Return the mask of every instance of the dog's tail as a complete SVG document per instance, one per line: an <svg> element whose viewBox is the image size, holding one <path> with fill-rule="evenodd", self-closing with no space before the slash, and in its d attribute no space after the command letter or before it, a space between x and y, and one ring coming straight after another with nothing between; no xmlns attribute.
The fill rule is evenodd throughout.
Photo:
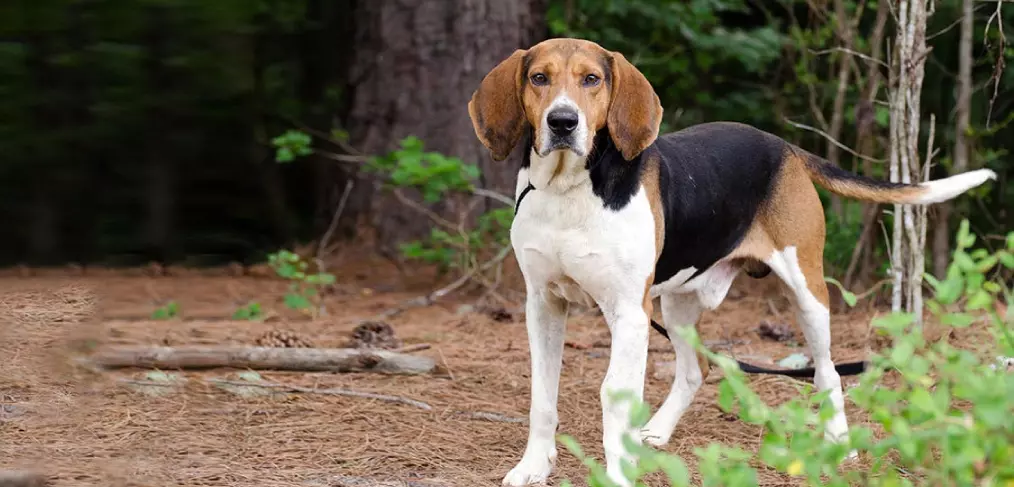
<svg viewBox="0 0 1014 487"><path fill-rule="evenodd" d="M761 374L780 375L799 378L813 378L816 370L812 367L797 369L769 369L756 366L737 360L736 361L739 367L744 373ZM865 371L866 362L862 361L834 365L836 370L840 376L858 375ZM664 327L655 321L651 320L651 326L669 340L670 338L668 332ZM701 363L702 367L706 364Z"/></svg>
<svg viewBox="0 0 1014 487"><path fill-rule="evenodd" d="M880 203L911 204L932 204L949 200L989 180L995 180L997 176L995 172L989 169L980 169L966 172L937 180L914 184L896 183L864 177L835 166L826 160L797 147L790 146L790 150L801 159L812 181L834 193L847 198Z"/></svg>

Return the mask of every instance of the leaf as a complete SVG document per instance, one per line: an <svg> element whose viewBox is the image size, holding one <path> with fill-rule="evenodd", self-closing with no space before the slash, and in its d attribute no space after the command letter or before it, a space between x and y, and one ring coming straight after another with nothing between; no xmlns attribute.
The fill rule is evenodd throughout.
<svg viewBox="0 0 1014 487"><path fill-rule="evenodd" d="M804 353L796 353L788 356L779 361L778 364L780 367L792 369L801 369L807 366L811 360Z"/></svg>
<svg viewBox="0 0 1014 487"><path fill-rule="evenodd" d="M732 386L727 380L723 380L719 385L718 405L725 412L731 412L735 399L735 395Z"/></svg>
<svg viewBox="0 0 1014 487"><path fill-rule="evenodd" d="M299 310L304 310L312 307L312 304L308 298L303 295L294 293L287 293L283 299L284 304L290 309Z"/></svg>
<svg viewBox="0 0 1014 487"><path fill-rule="evenodd" d="M632 404L630 411L630 420L632 427L639 428L645 425L650 420L651 414L650 406L645 402L641 401L637 401Z"/></svg>
<svg viewBox="0 0 1014 487"><path fill-rule="evenodd" d="M830 277L825 277L825 281L835 285L839 289L843 299L849 307L854 307L857 302L857 296L853 293L845 289L841 283L835 279Z"/></svg>
<svg viewBox="0 0 1014 487"><path fill-rule="evenodd" d="M1014 269L1014 254L1007 252L1003 252L998 253L998 258L1001 263L1006 267L1010 269Z"/></svg>
<svg viewBox="0 0 1014 487"><path fill-rule="evenodd" d="M969 326L976 321L974 317L966 313L950 313L942 316L940 321L945 325L960 328L964 328Z"/></svg>
<svg viewBox="0 0 1014 487"><path fill-rule="evenodd" d="M244 371L235 374L235 378L229 382L219 381L211 381L215 386L227 392L238 395L242 397L250 397L267 396L281 394L280 392L269 388L252 385L248 386L236 384L234 382L249 382L253 384L264 382L262 378L256 371Z"/></svg>
<svg viewBox="0 0 1014 487"><path fill-rule="evenodd" d="M259 382L263 380L261 375L257 372L252 370L240 372L237 375L240 379L253 382Z"/></svg>
<svg viewBox="0 0 1014 487"><path fill-rule="evenodd" d="M665 473L673 487L684 487L689 485L690 481L690 477L688 469L682 459L673 455L659 454L655 459Z"/></svg>
<svg viewBox="0 0 1014 487"><path fill-rule="evenodd" d="M930 393L925 389L915 389L908 399L911 404L924 412L936 415L938 410L938 409Z"/></svg>
<svg viewBox="0 0 1014 487"><path fill-rule="evenodd" d="M176 374L159 371L149 371L144 375L142 380L128 383L128 386L135 391L142 394L155 397L165 396L180 392L186 379Z"/></svg>
<svg viewBox="0 0 1014 487"><path fill-rule="evenodd" d="M900 365L906 364L912 357L914 355L915 349L914 345L910 341L904 340L897 343L892 350L890 356L893 363Z"/></svg>
<svg viewBox="0 0 1014 487"><path fill-rule="evenodd" d="M976 310L987 309L993 302L992 296L984 290L979 290L969 298L967 303L966 308L970 310Z"/></svg>
<svg viewBox="0 0 1014 487"><path fill-rule="evenodd" d="M872 322L873 326L883 328L888 331L895 332L895 333L900 332L909 325L914 322L914 315L910 313L894 312L893 313L875 318Z"/></svg>

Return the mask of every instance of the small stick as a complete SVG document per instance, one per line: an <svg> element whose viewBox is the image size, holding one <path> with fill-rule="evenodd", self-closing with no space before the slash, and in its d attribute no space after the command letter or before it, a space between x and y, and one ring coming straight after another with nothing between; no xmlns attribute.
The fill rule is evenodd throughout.
<svg viewBox="0 0 1014 487"><path fill-rule="evenodd" d="M527 423L527 420L523 418L519 418L508 416L498 413L479 411L471 412L461 411L457 411L456 414L473 419L485 420L495 422L514 423L518 423L520 424Z"/></svg>
<svg viewBox="0 0 1014 487"><path fill-rule="evenodd" d="M452 381L456 381L455 377L443 353L441 348L437 347L437 351L440 356L442 362L447 372L449 377Z"/></svg>
<svg viewBox="0 0 1014 487"><path fill-rule="evenodd" d="M397 353L409 353L421 351L431 349L432 345L428 343L423 343L419 344L408 345L397 349L391 350Z"/></svg>
<svg viewBox="0 0 1014 487"><path fill-rule="evenodd" d="M372 393L339 388L322 389L280 384L276 383L266 383L251 381L237 381L221 379L210 379L209 382L220 384L238 386L250 386L294 392L342 396L372 399L402 404L429 411L433 409L428 403L400 396Z"/></svg>

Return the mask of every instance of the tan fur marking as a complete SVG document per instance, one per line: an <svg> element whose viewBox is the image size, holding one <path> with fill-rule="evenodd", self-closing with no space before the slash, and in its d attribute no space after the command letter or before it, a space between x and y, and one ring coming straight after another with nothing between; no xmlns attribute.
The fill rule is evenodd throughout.
<svg viewBox="0 0 1014 487"><path fill-rule="evenodd" d="M806 172L810 180L836 194L847 198L865 201L885 203L904 203L916 201L921 195L925 193L926 189L917 185L895 188L880 187L863 184L853 180L834 178L818 169L823 165L831 164L816 157L809 163L806 159L808 154L800 149L795 149L790 147L785 156L785 162L792 160Z"/></svg>
<svg viewBox="0 0 1014 487"><path fill-rule="evenodd" d="M518 96L522 63L527 51L519 49L489 72L484 78L468 103L468 110L477 138L490 150L492 158L497 161L505 160L523 135L525 127L521 101Z"/></svg>
<svg viewBox="0 0 1014 487"><path fill-rule="evenodd" d="M641 186L646 194L653 217L655 229L655 262L657 263L664 241L664 218L659 183L659 162L656 157L644 161L645 165L640 178ZM646 279L644 294L644 310L650 320L653 316L653 301L650 295L650 290L654 280L654 271Z"/></svg>
<svg viewBox="0 0 1014 487"><path fill-rule="evenodd" d="M608 115L608 122L611 137L625 159L631 160L654 142L659 133L663 110L659 98L645 76L620 53L612 53L611 64L613 78L611 98Z"/></svg>
<svg viewBox="0 0 1014 487"><path fill-rule="evenodd" d="M665 222L660 190L659 169L659 162L657 158L653 157L644 159L645 166L641 174L640 183L646 194L654 218L655 230L656 256L655 254L656 263L660 256L664 245L665 231ZM645 290L644 305L645 312L650 319L653 315L653 302L649 292L654 280L654 272L647 279ZM710 364L706 356L700 352L696 352L697 359L702 375L702 380L708 377L710 370Z"/></svg>
<svg viewBox="0 0 1014 487"><path fill-rule="evenodd" d="M767 248L759 247L752 250L768 252L752 254L760 258L767 258L771 251L784 249L790 246L796 247L797 258L810 292L825 306L829 306L829 296L823 273L823 254L826 233L823 207L804 161L792 152L787 151L782 167L775 183L772 195L758 214L757 223L768 238L771 246Z"/></svg>

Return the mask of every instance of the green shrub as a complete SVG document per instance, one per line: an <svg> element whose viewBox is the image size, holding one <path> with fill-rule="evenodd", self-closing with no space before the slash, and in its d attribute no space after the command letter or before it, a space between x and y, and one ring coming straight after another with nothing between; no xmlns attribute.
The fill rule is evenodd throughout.
<svg viewBox="0 0 1014 487"><path fill-rule="evenodd" d="M318 310L319 287L330 285L335 282L335 276L329 273L308 273L309 264L296 253L286 250L281 250L269 256L269 264L279 277L291 281L288 290L284 296L283 301L288 308L305 312L315 316Z"/></svg>
<svg viewBox="0 0 1014 487"><path fill-rule="evenodd" d="M995 340L976 350L961 349L945 339L930 341L922 329L913 325L913 315L896 312L873 321L876 333L890 337L893 345L870 357L871 365L847 395L864 413L853 416L848 440L838 444L824 440L823 423L834 413L826 392L813 394L811 385L802 386L802 394L777 407L768 407L752 389L734 361L704 349L694 329L685 329L685 337L723 369L725 376L719 385L719 406L726 412L736 412L742 421L764 427L763 441L757 452L715 443L694 450L703 486L756 485L758 464L805 480L810 485L850 486L970 485L1014 487L1014 373L994 363L993 356L1014 357L1014 307L1001 316L995 305L998 298L1014 304L1014 293L1005 285L1014 267L1014 231L1007 236L1006 248L992 253L984 249L970 250L976 241L964 221L959 231L956 250L946 278L942 281L929 279L935 294L927 305L942 327L964 328L976 323L986 323ZM625 469L632 481L652 472L664 471L673 486L689 486L689 477L683 458L629 442L628 446L638 463ZM561 436L561 442L590 468L589 485L597 486L613 485L597 462L584 456L574 439ZM839 468L842 460L853 449L874 459L869 469ZM631 424L640 427L649 419L648 407L640 403L633 408ZM858 421L868 417L870 425Z"/></svg>

